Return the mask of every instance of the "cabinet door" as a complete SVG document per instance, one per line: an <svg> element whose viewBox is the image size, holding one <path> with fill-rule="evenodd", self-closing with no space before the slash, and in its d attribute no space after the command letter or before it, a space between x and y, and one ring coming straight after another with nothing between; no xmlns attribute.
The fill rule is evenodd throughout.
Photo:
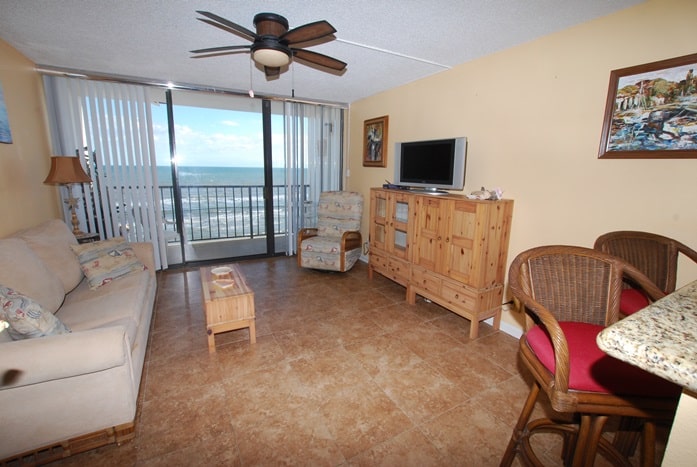
<svg viewBox="0 0 697 467"><path fill-rule="evenodd" d="M448 218L447 234L449 238L443 260L445 265L443 273L451 278L476 288L487 288L503 283L507 258L509 233L512 214L512 202L506 201L481 203L475 201L459 200L454 202Z"/></svg>
<svg viewBox="0 0 697 467"><path fill-rule="evenodd" d="M476 271L479 278L480 287L490 287L496 284L503 284L506 272L507 259L513 210L513 200L504 200L488 205L486 211L486 227L478 231L487 239L478 255L477 260L481 266L481 270Z"/></svg>
<svg viewBox="0 0 697 467"><path fill-rule="evenodd" d="M387 233L386 235L388 212L388 201L386 192L377 190L371 190L370 203L371 212L370 217L369 244L371 249L385 251Z"/></svg>
<svg viewBox="0 0 697 467"><path fill-rule="evenodd" d="M445 235L446 221L445 215L447 214L451 201L427 196L414 196L414 239L412 251L412 262L429 270L440 273L442 269L444 248L443 244L448 242L449 238Z"/></svg>
<svg viewBox="0 0 697 467"><path fill-rule="evenodd" d="M443 273L452 279L475 287L479 286L474 269L479 267L475 264L476 253L481 250L482 243L486 241L486 234L478 235L483 220L478 213L478 208L483 205L467 201L455 201L448 217L447 231L449 235L449 241L445 247L443 260L445 265Z"/></svg>
<svg viewBox="0 0 697 467"><path fill-rule="evenodd" d="M388 221L386 245L387 251L400 258L405 259L409 259L409 246L410 242L409 235L409 226L410 214L412 211L411 201L414 197L409 194L403 193L388 193Z"/></svg>

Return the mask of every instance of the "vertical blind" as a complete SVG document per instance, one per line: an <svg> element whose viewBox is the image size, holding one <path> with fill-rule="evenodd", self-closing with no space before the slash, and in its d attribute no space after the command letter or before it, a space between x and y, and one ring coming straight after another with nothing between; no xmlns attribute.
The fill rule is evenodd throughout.
<svg viewBox="0 0 697 467"><path fill-rule="evenodd" d="M101 238L123 237L132 242L150 242L154 245L156 265L158 269L167 267L166 248L156 175L156 164L150 105L147 88L139 85L105 82L55 76L44 76L44 82L54 154L78 155L92 182L83 194L86 208L79 210L80 223L92 232L99 232Z"/></svg>
<svg viewBox="0 0 697 467"><path fill-rule="evenodd" d="M286 102L284 107L286 177L286 243L286 249L288 256L296 253L297 233L301 228L314 226L316 221L316 207L321 191L342 190L342 162L343 110L335 107L291 102ZM309 193L303 193L304 185L309 185Z"/></svg>

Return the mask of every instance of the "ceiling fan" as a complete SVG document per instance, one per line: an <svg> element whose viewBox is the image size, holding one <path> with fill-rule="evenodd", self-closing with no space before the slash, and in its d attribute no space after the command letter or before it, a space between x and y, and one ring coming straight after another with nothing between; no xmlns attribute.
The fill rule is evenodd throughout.
<svg viewBox="0 0 697 467"><path fill-rule="evenodd" d="M192 50L191 53L202 54L192 58L202 58L241 51L246 49L250 50L254 61L263 66L267 78L277 77L281 72L281 67L288 65L294 57L311 64L337 71L343 71L348 64L329 56L301 48L298 44L324 39L333 40L329 36L337 31L331 24L324 20L309 23L289 30L289 24L286 18L274 13L259 13L254 16L254 23L257 33L208 11L196 11L205 17L196 19L235 34L253 42L249 45L235 45Z"/></svg>

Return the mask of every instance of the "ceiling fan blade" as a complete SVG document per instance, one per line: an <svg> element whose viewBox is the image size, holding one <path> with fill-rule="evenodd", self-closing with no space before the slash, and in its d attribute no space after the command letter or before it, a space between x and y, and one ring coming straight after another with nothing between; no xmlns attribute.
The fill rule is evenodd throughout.
<svg viewBox="0 0 697 467"><path fill-rule="evenodd" d="M280 37L280 40L285 41L290 45L314 40L333 34L337 31L331 24L324 20L306 24L293 29L287 32Z"/></svg>
<svg viewBox="0 0 697 467"><path fill-rule="evenodd" d="M200 21L218 28L228 33L232 33L245 39L253 41L255 39L250 39L245 35L236 30L224 25L208 19L202 18L195 18Z"/></svg>
<svg viewBox="0 0 697 467"><path fill-rule="evenodd" d="M232 55L242 53L248 53L248 52L240 50L235 50L231 51L227 51L214 53L210 53L198 55L194 55L189 58L196 59L207 58L223 56Z"/></svg>
<svg viewBox="0 0 697 467"><path fill-rule="evenodd" d="M201 49L193 50L189 52L196 54L204 53L219 52L235 50L246 49L251 49L251 45L236 45L234 46L224 46Z"/></svg>
<svg viewBox="0 0 697 467"><path fill-rule="evenodd" d="M231 30L246 38L251 41L253 41L257 38L257 34L248 29L224 18L209 12L197 10L196 12L214 21L197 18L202 21L225 30Z"/></svg>
<svg viewBox="0 0 697 467"><path fill-rule="evenodd" d="M337 59L312 51L301 49L292 49L293 55L299 59L321 66L335 70L340 71L344 70L347 65L346 63Z"/></svg>
<svg viewBox="0 0 697 467"><path fill-rule="evenodd" d="M264 69L264 73L265 71L266 78L272 78L276 77L280 75L280 67L266 67L265 65Z"/></svg>

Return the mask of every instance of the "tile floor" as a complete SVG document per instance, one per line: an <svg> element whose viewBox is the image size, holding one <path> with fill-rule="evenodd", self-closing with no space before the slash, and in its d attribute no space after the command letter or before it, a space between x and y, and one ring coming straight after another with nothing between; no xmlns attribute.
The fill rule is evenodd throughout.
<svg viewBox="0 0 697 467"><path fill-rule="evenodd" d="M403 288L380 276L368 281L366 264L360 263L346 274L298 269L294 257L238 262L255 294L257 325L257 344L249 345L247 329L216 336L217 353L208 354L198 268L170 270L159 275L159 293L143 379L134 440L121 446L109 446L57 462L61 465L140 466L204 465L451 466L497 466L528 389L524 370L517 365L517 339L481 323L479 339L468 339L470 322L438 306L421 300L414 306L405 304ZM542 460L558 466L559 439L547 435L538 440Z"/></svg>

